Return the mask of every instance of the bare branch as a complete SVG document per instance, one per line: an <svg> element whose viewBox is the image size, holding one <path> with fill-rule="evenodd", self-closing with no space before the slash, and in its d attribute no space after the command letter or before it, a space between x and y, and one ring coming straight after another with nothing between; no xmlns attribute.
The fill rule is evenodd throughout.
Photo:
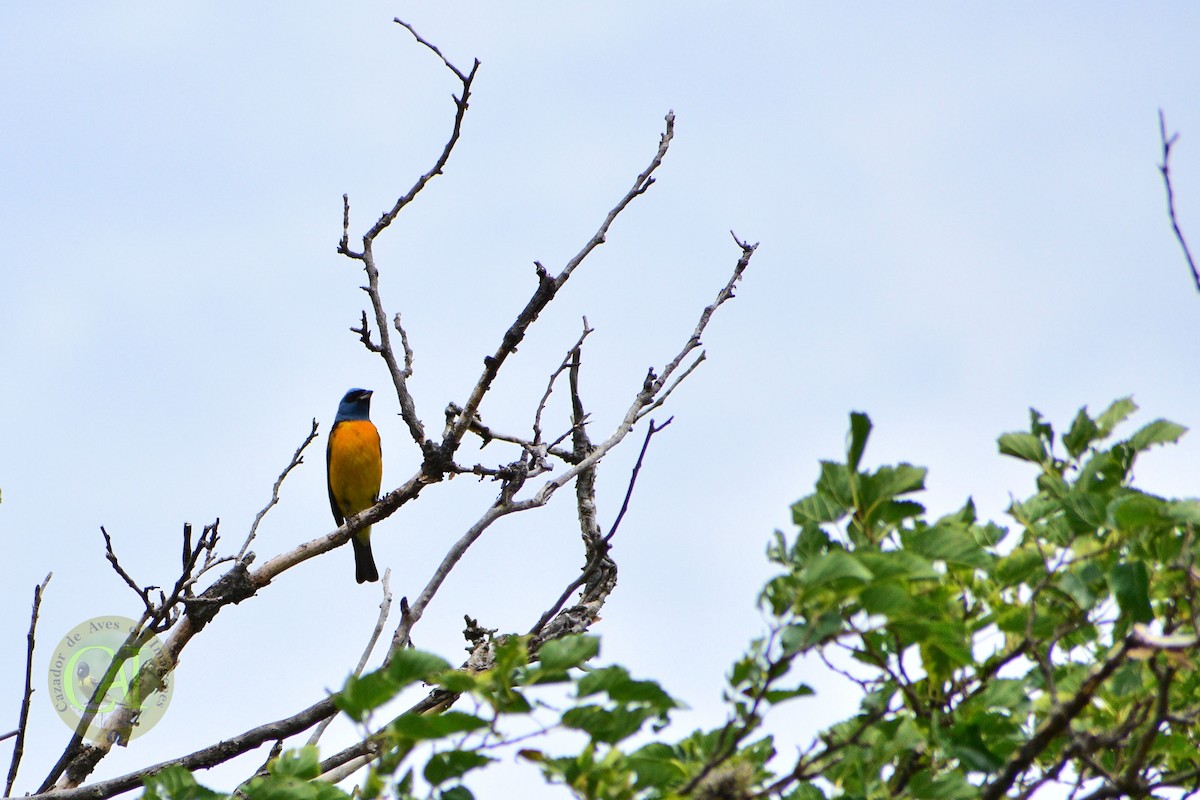
<svg viewBox="0 0 1200 800"><path fill-rule="evenodd" d="M23 754L29 714L33 691L31 682L31 678L36 628L42 597L53 573L49 573L40 585L35 586L32 607L30 625L27 637L25 680L23 696L14 746L5 788L4 797L10 797Z"/></svg>
<svg viewBox="0 0 1200 800"><path fill-rule="evenodd" d="M159 587L154 586L140 587L120 564L113 548L112 539L103 525L100 529L105 542L106 558L120 578L136 593L143 602L147 610L152 609L154 605L149 597L151 590Z"/></svg>
<svg viewBox="0 0 1200 800"><path fill-rule="evenodd" d="M400 336L402 348L405 356L403 373L406 378L411 377L413 373L413 367L414 355L410 345L407 333L401 322L401 315L398 311L394 316L393 321L394 327Z"/></svg>
<svg viewBox="0 0 1200 800"><path fill-rule="evenodd" d="M494 354L484 359L484 370L464 406L464 414L443 438L441 449L447 459L451 458L459 445L471 419L475 414L505 360L512 354L523 339L528 329L569 278L574 271L593 250L605 241L609 229L620 213L637 197L644 193L654 182L653 174L663 161L674 135L674 112L667 112L665 132L661 135L659 146L649 166L638 175L629 191L609 212L597 231L577 254L568 261L558 275L551 277L539 262L535 262L538 285L530 299L504 335L500 346Z"/></svg>
<svg viewBox="0 0 1200 800"><path fill-rule="evenodd" d="M399 317L395 319L405 351L405 366L401 367L393 351L387 320L379 288L379 273L375 263L373 247L375 239L390 226L404 208L416 198L430 180L443 172L451 154L461 135L464 116L468 107L472 84L480 64L476 59L470 72L465 74L449 62L437 48L418 35L410 25L396 18L397 23L409 30L417 41L434 52L459 80L462 86L461 97L454 96L456 111L451 134L435 164L416 181L406 194L399 197L391 209L384 213L362 238L362 251L356 252L349 249L348 223L349 201L344 197L344 230L337 252L362 262L369 284L363 288L370 297L380 341L377 346L371 344L366 331L365 313L360 336L369 349L383 357L391 375L400 405L402 418L409 429L411 436L424 453L432 447L427 444L424 428L416 411L415 402L407 386L407 379L411 373L412 354L407 345L407 337L399 326Z"/></svg>
<svg viewBox="0 0 1200 800"><path fill-rule="evenodd" d="M537 444L542 442L542 431L541 422L543 413L551 395L557 378L565 371L569 369L581 350L584 340L594 331L588 325L586 316L584 316L582 333L577 341L568 351L559 367L551 374L544 392L535 412L533 427L534 438L532 443ZM563 459L572 463L573 454L568 454L571 458ZM575 424L582 424L578 420Z"/></svg>
<svg viewBox="0 0 1200 800"><path fill-rule="evenodd" d="M337 710L332 698L325 698L293 716L259 726L187 755L159 763L119 777L79 787L50 791L38 790L37 800L101 800L140 787L145 777L152 776L171 766L177 766L191 770L210 768L258 748L265 743L283 739L305 730L325 718L336 714Z"/></svg>
<svg viewBox="0 0 1200 800"><path fill-rule="evenodd" d="M656 425L653 420L650 421L647 433L635 464L632 470L630 478L622 504L614 521L604 539L606 543L611 541L626 513L651 439L654 435L669 426L673 421L674 417L670 417L660 425Z"/></svg>
<svg viewBox="0 0 1200 800"><path fill-rule="evenodd" d="M1159 170L1162 175L1167 196L1169 217L1174 234L1182 250L1191 271L1196 288L1200 292L1200 273L1178 222L1175 205L1173 188L1169 170L1171 150L1178 140L1179 134L1175 133L1168 137L1163 110L1159 109L1160 136L1162 149L1162 162L1159 166Z"/></svg>
<svg viewBox="0 0 1200 800"><path fill-rule="evenodd" d="M610 543L618 528L628 508L631 497L651 439L654 435L671 423L673 417L658 427L651 421L630 478L622 505L607 535L602 538L597 536L590 538L584 536L587 555L584 568L580 576L571 582L561 594L555 603L542 615L529 632L529 636L537 636L553 616L557 615L572 594L591 579L607 559ZM615 564L613 564L614 580L615 586Z"/></svg>
<svg viewBox="0 0 1200 800"><path fill-rule="evenodd" d="M998 800L1006 795L1009 789L1017 779L1029 766L1091 701L1097 690L1127 658L1129 650L1138 642L1132 634L1120 643L1120 647L1085 679L1076 693L1066 702L1058 705L1034 734L1015 752L1011 755L999 775L983 787L980 796L981 800Z"/></svg>

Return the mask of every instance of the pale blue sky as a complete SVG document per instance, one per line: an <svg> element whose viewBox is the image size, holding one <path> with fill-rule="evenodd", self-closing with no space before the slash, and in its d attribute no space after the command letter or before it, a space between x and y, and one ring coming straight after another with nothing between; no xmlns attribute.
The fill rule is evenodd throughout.
<svg viewBox="0 0 1200 800"><path fill-rule="evenodd" d="M335 255L345 191L359 232L433 161L449 130L456 81L391 18L402 15L461 67L483 61L459 151L378 248L386 303L405 316L417 355L413 392L430 427L464 394L533 284L532 260L554 267L576 252L652 155L668 108L678 115L677 138L652 190L634 204L534 329L483 409L487 423L527 431L530 409L586 314L592 326L583 381L595 433L615 425L647 368L673 356L738 256L727 231L762 243L735 301L723 308L704 339L710 358L672 400L676 423L656 440L615 549L622 579L599 626L605 659L656 679L693 706L678 730L718 723L721 675L762 624L752 602L767 573L762 548L815 478L819 459L840 456L849 410L866 410L877 424L867 461L908 460L931 468L926 504L941 514L971 495L989 517L1032 487L1030 470L996 456L995 436L1026 425L1030 404L1063 426L1084 402L1097 409L1130 392L1151 417L1198 425L1200 302L1168 227L1160 178L1157 109L1183 134L1174 164L1182 221L1200 243L1199 13L1193 4L709 3L500 4L352 3L163 4L112 2L0 8L0 238L6 243L0 304L0 357L8 379L0 396L0 585L0 682L15 720L31 586L55 571L43 609L37 681L51 642L85 616L137 613L133 598L105 565L98 527L105 524L131 572L145 584L173 580L181 523L220 520L234 550L314 415L326 427L346 387L377 388L374 416L384 436L386 489L405 481L419 460L399 422L382 365L348 333L365 301L354 264ZM168 719L97 771L107 778L290 713L340 684L374 621L377 590L352 584L350 552L338 551L291 571L255 599L227 611L185 651ZM457 658L464 612L502 630L527 630L581 562L569 496L548 510L501 523L469 553L415 632L418 645ZM494 487L459 480L434 488L375 531L378 562L393 569L396 594L416 595L447 546L490 502ZM330 530L320 438L255 542L261 560ZM1138 477L1162 494L1194 495L1200 439L1146 457ZM29 791L64 744L68 732L39 704L18 790ZM781 724L785 751L852 707L836 692L798 703ZM636 441L602 469L602 516L616 514ZM257 754L207 780L222 788L262 760ZM540 783L531 766L492 780ZM330 750L352 734L346 727L326 735Z"/></svg>

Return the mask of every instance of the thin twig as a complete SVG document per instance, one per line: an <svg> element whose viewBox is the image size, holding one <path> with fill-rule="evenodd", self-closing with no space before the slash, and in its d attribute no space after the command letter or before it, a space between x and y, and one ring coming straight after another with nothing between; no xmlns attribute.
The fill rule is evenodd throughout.
<svg viewBox="0 0 1200 800"><path fill-rule="evenodd" d="M5 787L4 797L10 797L23 753L33 691L31 681L36 628L42 597L48 584L52 577L52 573L48 573L42 583L34 588L34 592L30 624L27 640L25 682L22 702L12 757Z"/></svg>
<svg viewBox="0 0 1200 800"><path fill-rule="evenodd" d="M425 431L406 382L411 373L413 357L398 315L393 318L405 351L403 367L394 354L379 285L379 272L375 263L373 246L376 239L418 195L435 176L442 174L451 154L461 135L464 117L468 107L473 82L481 62L476 59L469 73L464 73L447 60L438 48L417 34L411 25L397 18L395 22L406 28L419 43L431 50L458 79L462 85L461 96L453 96L456 112L450 136L432 167L418 178L408 192L398 198L392 207L381 216L362 238L362 250L355 252L349 248L348 223L349 201L344 195L344 231L337 251L361 262L369 282L363 287L370 299L380 340L378 345L374 345L366 332L365 313L360 336L368 349L381 355L387 366L397 393L402 417L414 441L425 452L433 447L427 443Z"/></svg>
<svg viewBox="0 0 1200 800"><path fill-rule="evenodd" d="M646 192L654 182L653 174L662 164L674 135L675 115L669 111L665 118L666 125L657 150L649 166L636 177L633 185L625 195L608 213L598 229L579 252L573 256L556 276L552 277L540 263L535 262L538 285L530 299L504 335L500 346L494 354L486 358L484 370L464 406L464 413L455 425L443 438L441 449L446 458L450 459L459 445L466 430L505 360L514 352L535 320L588 255L606 241L607 233L615 220L633 200Z"/></svg>
<svg viewBox="0 0 1200 800"><path fill-rule="evenodd" d="M278 476L273 486L270 500L255 516L248 535L240 550L235 558L236 561L241 561L255 537L260 523L265 516L279 501L279 493L283 482L290 472L299 465L303 463L303 452L316 437L318 430L318 421L314 418L311 424L311 429L302 443L295 451L289 463Z"/></svg>
<svg viewBox="0 0 1200 800"><path fill-rule="evenodd" d="M181 757L161 762L115 778L78 787L52 791L38 790L38 800L101 800L142 786L145 777L152 776L169 767L176 766L191 770L206 769L228 761L240 755L258 748L264 743L286 738L307 729L322 719L337 714L337 708L332 698L325 698L291 717L262 725Z"/></svg>
<svg viewBox="0 0 1200 800"><path fill-rule="evenodd" d="M650 420L649 427L637 459L632 471L625 495L619 511L603 541L607 543L611 541L625 515L629 505L638 476L642 467L645 455L652 436L669 426L673 421L673 415L660 425L656 425L654 420Z"/></svg>
<svg viewBox="0 0 1200 800"><path fill-rule="evenodd" d="M608 545L615 534L628 508L635 484L646 454L652 436L670 424L673 418L658 427L651 421L630 478L622 505L608 533L601 539L597 540L580 576L573 580L560 595L556 602L544 613L530 630L527 635L534 636L540 633L549 620L559 612L573 593L587 582L608 552Z"/></svg>
<svg viewBox="0 0 1200 800"><path fill-rule="evenodd" d="M584 316L582 333L576 342L567 352L562 362L550 376L545 390L535 412L533 427L533 444L538 446L542 441L542 432L541 421L546 406L553 391L554 385L557 379L562 373L570 368L572 361L580 351L585 340L593 331L588 324L586 315Z"/></svg>
<svg viewBox="0 0 1200 800"><path fill-rule="evenodd" d="M1167 197L1169 217L1175 236L1182 250L1191 271L1196 288L1200 292L1200 273L1177 219L1173 187L1169 171L1171 150L1179 139L1179 133L1174 133L1168 138L1164 112L1159 109L1160 136L1162 148L1162 163L1158 165L1164 181Z"/></svg>

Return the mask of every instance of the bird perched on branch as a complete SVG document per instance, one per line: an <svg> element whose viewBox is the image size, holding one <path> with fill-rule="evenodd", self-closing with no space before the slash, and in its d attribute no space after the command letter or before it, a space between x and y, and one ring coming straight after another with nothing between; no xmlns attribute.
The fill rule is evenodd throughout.
<svg viewBox="0 0 1200 800"><path fill-rule="evenodd" d="M346 518L369 508L376 503L381 485L382 463L380 438L376 428L369 418L369 406L373 391L355 388L348 391L341 400L329 435L327 449L327 483L332 512L338 525L343 524ZM356 565L356 579L358 583L376 581L379 577L369 541L371 527L367 526L354 534L351 539Z"/></svg>

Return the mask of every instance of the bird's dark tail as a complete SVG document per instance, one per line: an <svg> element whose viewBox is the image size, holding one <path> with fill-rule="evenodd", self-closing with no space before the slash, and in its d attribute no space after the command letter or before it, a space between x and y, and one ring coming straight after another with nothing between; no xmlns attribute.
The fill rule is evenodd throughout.
<svg viewBox="0 0 1200 800"><path fill-rule="evenodd" d="M374 561L369 539L369 528L358 533L351 538L352 547L355 559L356 571L356 581L359 583L379 581L378 571Z"/></svg>

